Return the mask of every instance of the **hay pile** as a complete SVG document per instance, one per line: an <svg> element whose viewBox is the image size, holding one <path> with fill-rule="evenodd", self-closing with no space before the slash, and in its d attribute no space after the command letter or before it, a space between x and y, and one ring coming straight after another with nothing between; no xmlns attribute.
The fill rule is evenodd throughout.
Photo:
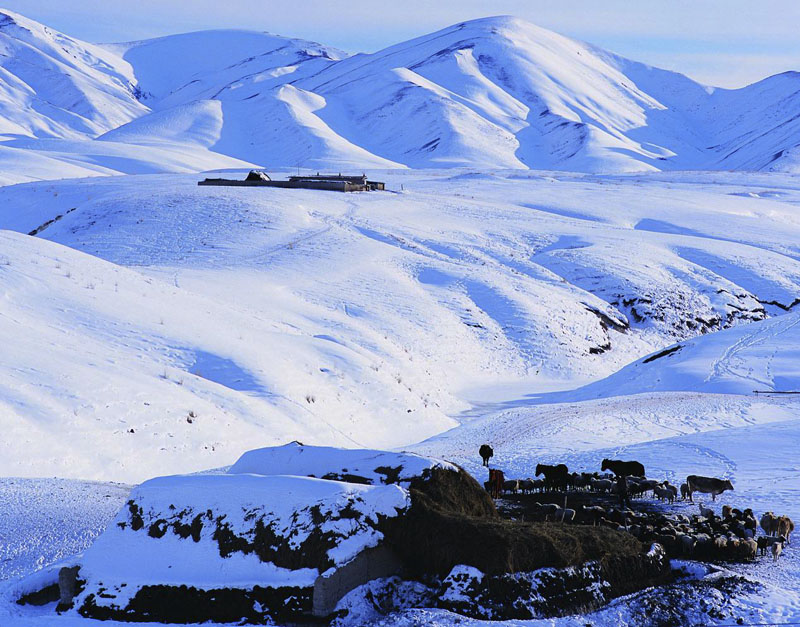
<svg viewBox="0 0 800 627"><path fill-rule="evenodd" d="M546 567L560 568L580 565L588 561L607 563L617 572L621 563L640 561L644 546L631 535L603 527L590 527L552 523L532 523L500 519L489 494L465 471L454 472L442 469L434 469L411 483L410 489L412 505L405 515L387 522L384 532L387 542L405 561L414 576L435 575L443 578L457 565L470 565L489 575L526 572Z"/></svg>

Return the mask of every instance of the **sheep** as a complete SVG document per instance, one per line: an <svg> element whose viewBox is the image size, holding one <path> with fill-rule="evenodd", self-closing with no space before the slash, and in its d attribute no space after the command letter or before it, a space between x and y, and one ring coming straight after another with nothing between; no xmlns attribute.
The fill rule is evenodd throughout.
<svg viewBox="0 0 800 627"><path fill-rule="evenodd" d="M776 563L783 549L783 542L779 542L774 543L771 548L773 556L773 561Z"/></svg>
<svg viewBox="0 0 800 627"><path fill-rule="evenodd" d="M757 555L758 546L755 540L749 538L744 540L743 540L740 546L743 548L742 557L745 559L752 560L756 559Z"/></svg>
<svg viewBox="0 0 800 627"><path fill-rule="evenodd" d="M656 542L662 545L668 552L675 547L677 543L677 539L675 535L664 533L659 533L654 536L653 539Z"/></svg>
<svg viewBox="0 0 800 627"><path fill-rule="evenodd" d="M629 495L632 497L638 497L642 496L645 490L642 484L643 481L644 480L632 477L628 477L627 482Z"/></svg>
<svg viewBox="0 0 800 627"><path fill-rule="evenodd" d="M553 521L560 522L570 522L574 521L576 513L575 509L567 508L563 508L555 504L555 509L552 515Z"/></svg>
<svg viewBox="0 0 800 627"><path fill-rule="evenodd" d="M614 488L614 484L611 480L603 479L596 480L592 480L591 483L592 490L596 492L609 492Z"/></svg>
<svg viewBox="0 0 800 627"><path fill-rule="evenodd" d="M784 539L782 536L759 536L757 539L757 546L761 553L761 555L765 555L768 548L779 542L782 543Z"/></svg>
<svg viewBox="0 0 800 627"><path fill-rule="evenodd" d="M560 508L555 504L550 503L548 504L540 504L536 509L541 516L542 514L546 521L547 520L554 516Z"/></svg>
<svg viewBox="0 0 800 627"><path fill-rule="evenodd" d="M673 491L666 487L656 486L654 489L654 495L660 500L666 500L671 504L674 500L674 495Z"/></svg>
<svg viewBox="0 0 800 627"><path fill-rule="evenodd" d="M692 535L685 534L678 537L678 541L684 556L691 556L695 549L697 543L696 539Z"/></svg>
<svg viewBox="0 0 800 627"><path fill-rule="evenodd" d="M583 489L589 489L591 485L591 481L596 478L593 473L581 472L576 482L576 487Z"/></svg>
<svg viewBox="0 0 800 627"><path fill-rule="evenodd" d="M519 480L505 480L503 483L503 492L510 492L515 495L519 490Z"/></svg>
<svg viewBox="0 0 800 627"><path fill-rule="evenodd" d="M723 505L721 511L721 515L723 519L726 519L731 518L732 508L731 506L727 505Z"/></svg>
<svg viewBox="0 0 800 627"><path fill-rule="evenodd" d="M653 491L659 484L658 480L650 479L646 479L640 482L639 486L643 493L649 491Z"/></svg>
<svg viewBox="0 0 800 627"><path fill-rule="evenodd" d="M715 515L712 509L704 507L700 502L698 505L700 512L701 516L707 519L713 519Z"/></svg>
<svg viewBox="0 0 800 627"><path fill-rule="evenodd" d="M583 505L581 510L583 514L584 520L591 520L593 526L596 526L599 518L605 517L606 512L604 508L600 506L587 506Z"/></svg>
<svg viewBox="0 0 800 627"><path fill-rule="evenodd" d="M522 492L526 494L531 494L534 490L534 484L533 480L529 479L523 479L519 481L519 487Z"/></svg>

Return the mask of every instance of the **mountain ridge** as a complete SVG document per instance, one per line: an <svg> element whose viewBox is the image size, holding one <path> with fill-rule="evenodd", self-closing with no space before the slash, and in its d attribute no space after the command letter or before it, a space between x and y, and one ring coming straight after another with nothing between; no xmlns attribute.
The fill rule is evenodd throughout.
<svg viewBox="0 0 800 627"><path fill-rule="evenodd" d="M4 147L20 147L38 157L45 148L30 140L81 140L81 145L63 147L62 160L86 162L125 174L139 171L106 155L96 155L95 139L133 147L147 158L142 146L178 152L183 170L245 166L331 168L433 168L536 169L604 173L619 173L664 170L727 170L800 172L800 72L785 72L736 90L705 86L682 74L653 67L553 32L512 16L489 17L460 23L374 52L351 55L312 41L244 30L206 30L120 44L90 45L1 9L0 44L7 53L0 63L5 80L2 103L6 124L0 128L0 161ZM39 71L55 75L73 100L49 93L47 84L35 81L20 61L28 54ZM153 155L153 171L174 171L173 156ZM193 164L192 152L204 155Z"/></svg>

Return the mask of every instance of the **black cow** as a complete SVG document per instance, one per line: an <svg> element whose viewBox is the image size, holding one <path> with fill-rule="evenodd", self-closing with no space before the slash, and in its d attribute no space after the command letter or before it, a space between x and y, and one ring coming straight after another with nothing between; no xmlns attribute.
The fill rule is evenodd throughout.
<svg viewBox="0 0 800 627"><path fill-rule="evenodd" d="M493 449L487 444L483 444L479 449L479 453L483 460L483 466L488 467L490 458L493 457Z"/></svg>
<svg viewBox="0 0 800 627"><path fill-rule="evenodd" d="M616 476L636 476L645 477L645 470L643 465L637 461L627 461L603 459L601 469L601 471L611 470Z"/></svg>
<svg viewBox="0 0 800 627"><path fill-rule="evenodd" d="M566 464L549 465L539 463L536 468L536 476L544 474L545 487L549 490L560 489L566 491L569 474Z"/></svg>

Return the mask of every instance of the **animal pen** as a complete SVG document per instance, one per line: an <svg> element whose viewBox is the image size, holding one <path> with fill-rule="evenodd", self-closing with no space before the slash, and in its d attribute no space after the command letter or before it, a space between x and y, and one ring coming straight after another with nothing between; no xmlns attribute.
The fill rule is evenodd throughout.
<svg viewBox="0 0 800 627"><path fill-rule="evenodd" d="M345 175L330 175L320 174L304 176L291 176L286 180L273 180L264 172L252 170L244 180L237 180L217 178L207 178L197 184L201 186L233 186L256 187L271 187L295 189L309 189L344 192L369 191L385 190L385 182L368 180L366 175L349 176Z"/></svg>

